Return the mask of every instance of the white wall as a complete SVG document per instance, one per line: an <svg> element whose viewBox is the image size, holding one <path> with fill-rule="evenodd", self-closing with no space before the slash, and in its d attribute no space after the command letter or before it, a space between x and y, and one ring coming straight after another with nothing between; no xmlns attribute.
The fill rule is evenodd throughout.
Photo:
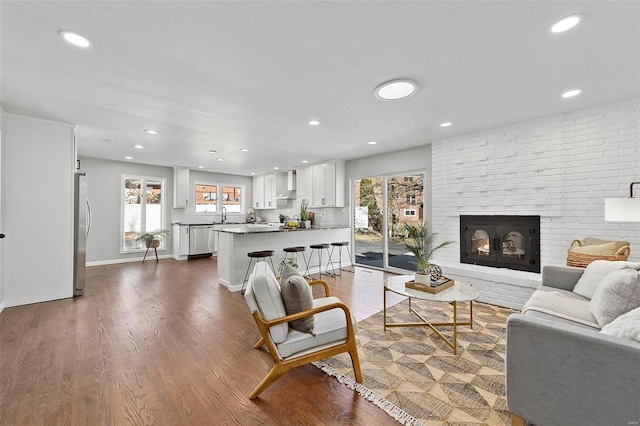
<svg viewBox="0 0 640 426"><path fill-rule="evenodd" d="M173 169L169 167L155 166L129 162L113 161L85 157L81 157L81 170L87 173L88 195L92 210L92 225L90 234L87 240L87 264L99 264L142 260L143 252L120 254L121 184L121 175L124 174L162 178L166 179L165 196L165 228L171 230L171 223L177 219L185 223L212 223L214 218L219 221L219 215L193 215L194 208L186 209L172 209L173 191ZM251 177L190 170L190 187L193 188L193 181L206 181L247 185L247 196L251 197ZM166 241L164 250L159 250L159 256L171 257L172 251L172 234Z"/></svg>
<svg viewBox="0 0 640 426"><path fill-rule="evenodd" d="M4 111L0 106L0 233L4 233L4 196L5 192L4 187L5 180L3 178L4 145L2 137L4 132ZM3 246L4 248L3 240L0 240L0 314L5 307L4 296L4 288L3 265Z"/></svg>
<svg viewBox="0 0 640 426"><path fill-rule="evenodd" d="M572 240L590 236L631 242L630 260L640 261L640 223L604 223L604 197L628 197L629 183L640 180L640 99L626 101L504 126L454 138L444 139L433 143L432 154L433 219L434 228L446 239L459 241L459 214L491 214L541 215L541 264L564 264L568 248ZM436 253L438 257L459 258L459 244L454 244Z"/></svg>
<svg viewBox="0 0 640 426"><path fill-rule="evenodd" d="M60 123L5 113L3 140L5 150L2 167L4 185L3 190L4 201L3 210L6 237L3 241L3 280L4 302L7 307L71 297L73 292L73 191L75 163L74 125Z"/></svg>

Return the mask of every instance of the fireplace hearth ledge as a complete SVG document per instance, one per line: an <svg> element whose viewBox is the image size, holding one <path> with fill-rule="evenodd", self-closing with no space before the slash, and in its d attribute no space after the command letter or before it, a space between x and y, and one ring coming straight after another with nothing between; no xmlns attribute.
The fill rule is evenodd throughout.
<svg viewBox="0 0 640 426"><path fill-rule="evenodd" d="M444 276L471 284L479 290L481 294L479 301L520 310L531 295L542 283L542 274L514 270L503 268L498 268L447 261L433 258L432 262L442 267Z"/></svg>

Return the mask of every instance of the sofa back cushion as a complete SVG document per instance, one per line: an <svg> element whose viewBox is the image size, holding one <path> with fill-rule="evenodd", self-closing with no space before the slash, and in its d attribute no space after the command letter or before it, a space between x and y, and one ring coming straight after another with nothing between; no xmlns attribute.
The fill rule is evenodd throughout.
<svg viewBox="0 0 640 426"><path fill-rule="evenodd" d="M640 342L640 307L632 310L620 316L604 326L601 330L601 333L622 338L633 340Z"/></svg>
<svg viewBox="0 0 640 426"><path fill-rule="evenodd" d="M253 273L250 278L245 294L245 298L251 310L257 308L261 316L266 320L271 320L286 316L286 312L281 294L280 287L271 269L266 262L259 262L255 265ZM270 328L270 333L274 343L281 343L285 341L287 337L289 327L287 323L274 326Z"/></svg>
<svg viewBox="0 0 640 426"><path fill-rule="evenodd" d="M628 267L632 268L636 270L640 270L640 263L635 263L623 261L617 261L595 260L586 267L584 272L574 287L573 291L578 294L591 300L597 288L604 278L609 274L614 271Z"/></svg>
<svg viewBox="0 0 640 426"><path fill-rule="evenodd" d="M628 268L615 271L606 276L596 290L590 303L590 307L600 326L608 324L620 316L636 308L640 307L640 271Z"/></svg>

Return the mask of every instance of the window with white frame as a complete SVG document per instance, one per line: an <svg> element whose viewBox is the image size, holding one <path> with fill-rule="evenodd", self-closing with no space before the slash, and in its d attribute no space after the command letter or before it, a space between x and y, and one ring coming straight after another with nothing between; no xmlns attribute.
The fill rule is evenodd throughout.
<svg viewBox="0 0 640 426"><path fill-rule="evenodd" d="M223 184L208 182L194 182L195 188L195 214L205 214L218 213L224 210L227 213L244 213L244 199L245 189L244 185Z"/></svg>
<svg viewBox="0 0 640 426"><path fill-rule="evenodd" d="M410 209L405 209L404 212L404 216L407 217L412 216L416 216L416 210Z"/></svg>
<svg viewBox="0 0 640 426"><path fill-rule="evenodd" d="M122 195L121 246L122 252L138 251L146 247L134 241L139 233L165 229L164 212L164 199L165 179L148 177L122 175L121 180ZM162 239L159 248L165 249L165 239Z"/></svg>
<svg viewBox="0 0 640 426"><path fill-rule="evenodd" d="M406 198L406 204L415 205L417 201L416 195L407 195Z"/></svg>

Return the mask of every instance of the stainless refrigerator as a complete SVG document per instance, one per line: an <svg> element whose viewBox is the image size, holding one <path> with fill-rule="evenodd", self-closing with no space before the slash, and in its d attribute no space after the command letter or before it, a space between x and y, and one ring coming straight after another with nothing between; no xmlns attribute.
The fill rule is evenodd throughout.
<svg viewBox="0 0 640 426"><path fill-rule="evenodd" d="M89 203L87 197L87 180L86 173L79 173L75 173L74 192L74 255L73 296L80 296L84 294L86 271L86 240L89 234L91 225L91 212Z"/></svg>

